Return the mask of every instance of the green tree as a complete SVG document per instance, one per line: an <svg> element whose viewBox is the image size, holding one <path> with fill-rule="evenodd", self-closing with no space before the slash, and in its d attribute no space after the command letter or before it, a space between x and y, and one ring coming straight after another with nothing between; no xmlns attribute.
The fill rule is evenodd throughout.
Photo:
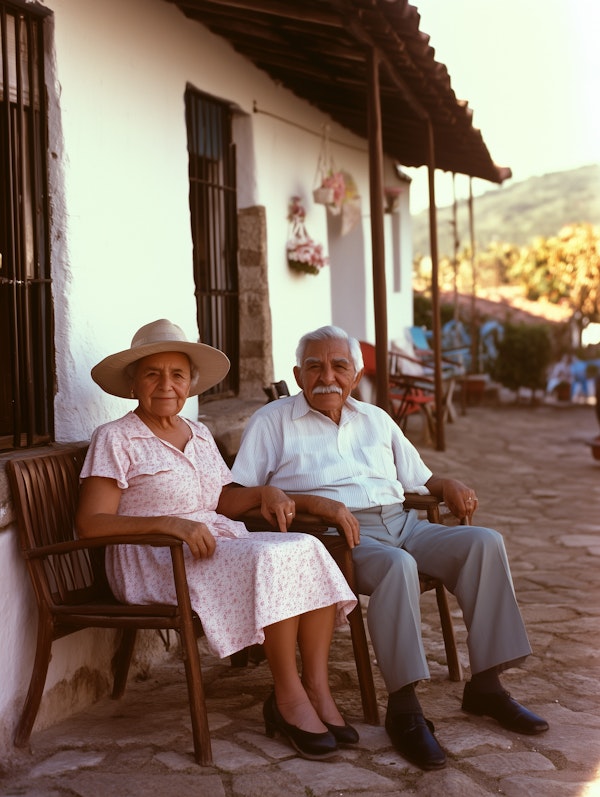
<svg viewBox="0 0 600 797"><path fill-rule="evenodd" d="M535 239L532 245L521 250L521 255L510 267L509 274L511 281L521 283L526 287L528 298L535 299L543 297L552 302L567 301L574 312L593 320L600 320L600 228L589 224L575 224L564 227L555 237Z"/></svg>

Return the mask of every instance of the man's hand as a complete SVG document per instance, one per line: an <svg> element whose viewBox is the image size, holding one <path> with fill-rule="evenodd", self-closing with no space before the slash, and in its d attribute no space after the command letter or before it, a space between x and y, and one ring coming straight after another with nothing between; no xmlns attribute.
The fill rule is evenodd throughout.
<svg viewBox="0 0 600 797"><path fill-rule="evenodd" d="M445 503L453 515L460 519L466 518L469 524L478 505L478 501L474 489L457 480L451 479L447 479L433 476L426 485L430 492Z"/></svg>
<svg viewBox="0 0 600 797"><path fill-rule="evenodd" d="M341 502L319 496L303 495L295 495L296 505L299 512L307 512L317 516L330 525L340 527L350 548L357 546L360 542L360 527L356 518L348 508Z"/></svg>
<svg viewBox="0 0 600 797"><path fill-rule="evenodd" d="M338 504L331 517L326 519L334 525L341 527L348 545L351 549L360 544L360 527L357 519L344 504L332 501L333 504Z"/></svg>

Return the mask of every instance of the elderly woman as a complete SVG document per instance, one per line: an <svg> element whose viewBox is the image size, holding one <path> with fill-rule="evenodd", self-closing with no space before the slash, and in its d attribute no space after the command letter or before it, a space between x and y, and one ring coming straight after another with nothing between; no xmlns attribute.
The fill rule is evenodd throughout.
<svg viewBox="0 0 600 797"><path fill-rule="evenodd" d="M357 601L332 559L319 540L304 534L249 533L242 523L231 519L256 506L285 533L294 515L294 500L274 487L242 487L232 484L232 478L207 427L179 416L186 399L220 382L230 367L225 354L205 344L188 342L179 327L164 319L145 325L135 334L130 348L107 357L92 369L92 379L109 394L137 400L136 408L119 419L100 426L93 435L81 474L82 482L76 521L80 537L158 532L172 535L186 542L186 565L192 606L200 617L210 649L222 658L252 644L263 643L274 681L274 691L263 705L266 734L282 733L302 757L322 759L335 752L338 743L356 742L359 734L341 718L328 685L328 655L334 625L343 623ZM175 602L168 550L147 546L123 545L107 548L106 571L115 596L125 603ZM296 643L301 653L302 677L297 673Z"/></svg>

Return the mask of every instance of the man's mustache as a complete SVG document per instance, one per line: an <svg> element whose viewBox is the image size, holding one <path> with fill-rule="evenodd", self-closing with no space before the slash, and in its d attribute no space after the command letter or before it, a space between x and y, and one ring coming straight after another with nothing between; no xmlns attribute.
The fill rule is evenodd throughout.
<svg viewBox="0 0 600 797"><path fill-rule="evenodd" d="M313 395L321 394L325 394L336 393L342 395L342 391L340 387L334 385L330 386L316 386L312 391Z"/></svg>

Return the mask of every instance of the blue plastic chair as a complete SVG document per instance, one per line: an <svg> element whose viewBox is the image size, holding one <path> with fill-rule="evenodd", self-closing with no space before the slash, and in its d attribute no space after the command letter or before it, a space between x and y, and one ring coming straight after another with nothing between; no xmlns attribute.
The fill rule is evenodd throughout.
<svg viewBox="0 0 600 797"><path fill-rule="evenodd" d="M442 334L442 373L447 375L451 373L457 377L464 376L470 366L470 351L469 347L454 347L444 348ZM417 355L422 358L425 365L432 366L434 357L434 353L430 343L430 339L431 333L421 327L414 326L409 328L410 335L412 339L413 346Z"/></svg>

